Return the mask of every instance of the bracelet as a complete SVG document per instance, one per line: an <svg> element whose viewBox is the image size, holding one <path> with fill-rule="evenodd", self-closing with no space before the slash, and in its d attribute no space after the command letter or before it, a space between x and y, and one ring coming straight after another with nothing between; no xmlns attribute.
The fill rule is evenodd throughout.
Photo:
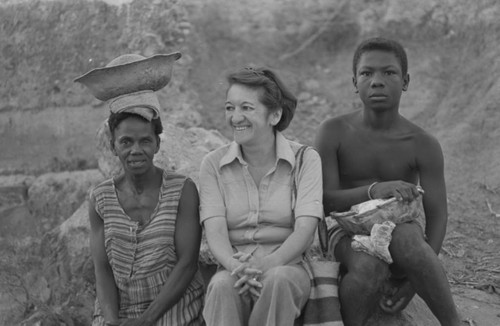
<svg viewBox="0 0 500 326"><path fill-rule="evenodd" d="M371 192L372 188L379 182L375 182L373 183L368 187L367 194L369 199L371 200L375 199L371 196Z"/></svg>

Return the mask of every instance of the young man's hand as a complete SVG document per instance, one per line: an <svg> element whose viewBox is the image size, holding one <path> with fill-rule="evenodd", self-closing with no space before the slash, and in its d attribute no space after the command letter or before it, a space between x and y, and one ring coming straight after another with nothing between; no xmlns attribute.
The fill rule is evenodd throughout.
<svg viewBox="0 0 500 326"><path fill-rule="evenodd" d="M381 309L385 312L390 314L394 314L403 310L407 306L414 296L415 292L409 281L406 279L399 282L393 282L386 286L385 292L379 303Z"/></svg>
<svg viewBox="0 0 500 326"><path fill-rule="evenodd" d="M373 199L382 198L386 198L395 197L397 200L402 201L409 202L417 198L423 191L420 187L414 184L399 180L393 181L379 182L372 186L370 190L370 194Z"/></svg>

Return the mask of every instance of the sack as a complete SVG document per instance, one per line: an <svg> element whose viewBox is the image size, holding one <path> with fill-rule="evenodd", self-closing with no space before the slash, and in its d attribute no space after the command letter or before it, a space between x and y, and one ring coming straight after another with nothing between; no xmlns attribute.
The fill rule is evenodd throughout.
<svg viewBox="0 0 500 326"><path fill-rule="evenodd" d="M351 235L356 234L362 234L369 235L374 224L381 224L386 221L390 221L397 224L413 221L418 219L424 215L421 202L421 195L418 198L408 203L396 200L395 198L385 199L376 199L368 201L352 206L349 211L340 213L332 212L331 215L338 223L346 231Z"/></svg>
<svg viewBox="0 0 500 326"><path fill-rule="evenodd" d="M328 231L326 222L324 218L319 221L316 234L312 246L304 255L303 265L309 276L311 284L311 291L307 302L297 323L306 326L312 326L316 325L327 326L342 326L343 325L340 309L340 302L338 296L338 283L339 263L334 261L328 254ZM295 169L293 172L292 191L292 202L294 207L296 201L298 180L299 172L302 167L304 154L307 149L312 147L304 145L297 150Z"/></svg>
<svg viewBox="0 0 500 326"><path fill-rule="evenodd" d="M338 296L338 281L339 263L326 260L304 260L304 267L308 273L311 281L311 290L308 301L302 311L301 318L303 326L311 326L315 325L328 326L342 326L343 325L340 309L340 302Z"/></svg>

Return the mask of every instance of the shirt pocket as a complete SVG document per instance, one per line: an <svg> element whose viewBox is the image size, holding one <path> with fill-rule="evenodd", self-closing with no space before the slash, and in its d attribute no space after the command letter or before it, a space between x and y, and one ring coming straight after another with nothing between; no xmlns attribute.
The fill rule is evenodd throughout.
<svg viewBox="0 0 500 326"><path fill-rule="evenodd" d="M231 226L239 225L245 221L250 209L249 197L251 196L251 190L248 186L242 171L236 171L232 169L222 173L221 178L221 183L224 203L226 210L226 217L228 221L228 225L231 229Z"/></svg>
<svg viewBox="0 0 500 326"><path fill-rule="evenodd" d="M237 184L235 185L241 184L245 185L245 179L243 175L243 171L239 172L241 171L227 170L229 171L224 171L221 175L221 180L224 185L232 185Z"/></svg>

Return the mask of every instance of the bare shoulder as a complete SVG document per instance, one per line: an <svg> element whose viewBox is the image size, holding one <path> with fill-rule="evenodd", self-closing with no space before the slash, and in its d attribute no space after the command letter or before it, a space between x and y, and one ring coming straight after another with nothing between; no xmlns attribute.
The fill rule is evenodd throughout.
<svg viewBox="0 0 500 326"><path fill-rule="evenodd" d="M334 117L326 120L321 123L320 128L322 130L324 129L333 132L338 131L338 129L342 129L354 124L356 124L360 113L359 111L354 111L356 112L352 112Z"/></svg>
<svg viewBox="0 0 500 326"><path fill-rule="evenodd" d="M316 141L319 142L323 140L340 140L345 133L350 130L354 129L357 124L358 124L360 112L356 111L331 118L326 120L322 122L319 128Z"/></svg>
<svg viewBox="0 0 500 326"><path fill-rule="evenodd" d="M197 188L194 182L190 178L186 178L184 183L179 201L179 206L178 211L180 215L193 218L197 220L199 219L199 214L198 210L199 204L199 196Z"/></svg>
<svg viewBox="0 0 500 326"><path fill-rule="evenodd" d="M406 127L413 137L415 149L418 157L422 159L434 159L442 156L442 149L440 144L437 138L433 135L424 129L417 125L405 119L405 123Z"/></svg>

